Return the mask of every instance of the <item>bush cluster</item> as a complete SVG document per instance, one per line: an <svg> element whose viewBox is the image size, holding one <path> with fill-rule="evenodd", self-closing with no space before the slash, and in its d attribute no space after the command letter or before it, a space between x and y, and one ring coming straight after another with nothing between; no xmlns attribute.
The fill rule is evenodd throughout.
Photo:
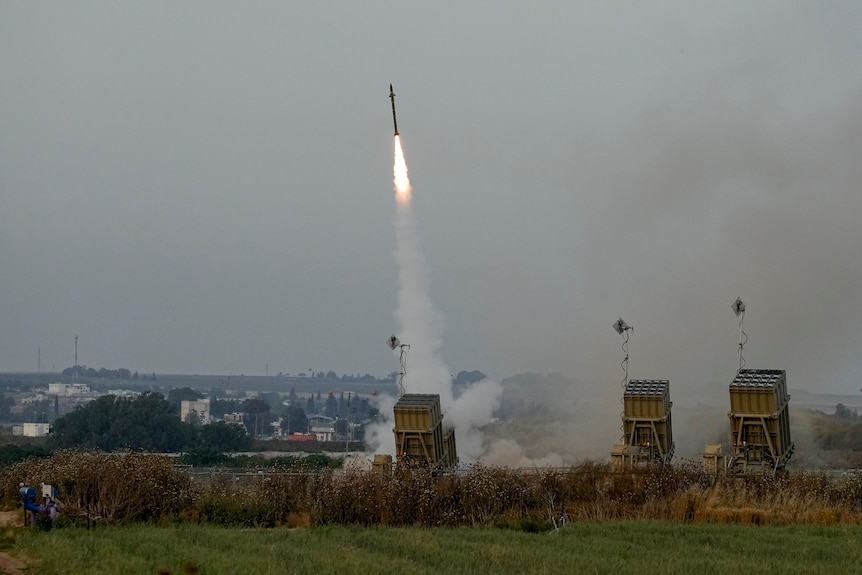
<svg viewBox="0 0 862 575"><path fill-rule="evenodd" d="M169 458L136 453L112 454L101 452L90 453L71 450L60 450L47 457L27 460L4 470L0 476L5 504L17 500L18 484L23 483L38 488L41 483L52 484L57 490L64 514L70 517L88 517L106 523L126 523L136 521L153 521L168 515L176 515L195 501L196 490L188 474L176 470Z"/></svg>
<svg viewBox="0 0 862 575"><path fill-rule="evenodd" d="M304 526L318 524L416 526L486 525L539 531L572 520L651 519L693 522L776 523L862 523L862 479L855 477L836 479L821 475L716 477L695 466L648 467L619 471L606 464L587 462L569 468L522 470L475 466L457 473L439 476L423 469L397 467L390 475L356 468L334 469L268 468L252 472L211 474L206 480L192 480L187 470L176 468L168 457L130 453L126 455L61 451L48 458L28 460L0 473L6 503L15 501L19 481L36 486L41 482L55 484L65 515L113 524L141 521L156 522L184 521L232 526Z"/></svg>

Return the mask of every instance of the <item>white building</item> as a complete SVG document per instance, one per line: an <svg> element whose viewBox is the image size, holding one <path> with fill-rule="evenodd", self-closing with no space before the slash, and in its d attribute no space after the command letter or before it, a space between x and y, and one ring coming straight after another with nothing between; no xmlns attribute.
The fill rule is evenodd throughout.
<svg viewBox="0 0 862 575"><path fill-rule="evenodd" d="M20 403L24 405L35 403L49 399L49 396L43 391L39 390L33 395L25 397L20 400Z"/></svg>
<svg viewBox="0 0 862 575"><path fill-rule="evenodd" d="M225 413L223 418L224 422L228 423L243 424L244 420L244 414L240 412L234 412L232 413Z"/></svg>
<svg viewBox="0 0 862 575"><path fill-rule="evenodd" d="M335 440L335 421L331 418L319 415L317 416L312 416L308 418L309 432L316 436L317 441L331 441Z"/></svg>
<svg viewBox="0 0 862 575"><path fill-rule="evenodd" d="M210 405L210 398L192 401L190 400L183 400L181 403L181 412L180 414L182 421L186 422L191 414L194 413L199 419L201 424L208 424L211 422Z"/></svg>
<svg viewBox="0 0 862 575"><path fill-rule="evenodd" d="M13 425L12 431L13 435L28 437L44 437L50 434L51 428L51 424L47 423L28 423L30 422L17 425Z"/></svg>
<svg viewBox="0 0 862 575"><path fill-rule="evenodd" d="M118 398L122 398L133 399L138 397L142 394L140 392L131 390L123 389L110 389L105 393L108 395L112 395Z"/></svg>
<svg viewBox="0 0 862 575"><path fill-rule="evenodd" d="M56 383L48 383L48 395L69 396L81 396L90 394L91 390L89 384L83 383L65 383L58 382Z"/></svg>

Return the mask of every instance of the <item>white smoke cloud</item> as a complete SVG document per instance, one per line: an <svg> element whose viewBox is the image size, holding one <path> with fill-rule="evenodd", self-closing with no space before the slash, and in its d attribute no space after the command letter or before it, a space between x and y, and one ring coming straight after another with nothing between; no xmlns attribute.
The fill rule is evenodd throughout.
<svg viewBox="0 0 862 575"><path fill-rule="evenodd" d="M466 387L456 396L453 388L452 375L440 354L443 338L443 322L430 297L428 267L420 249L410 201L412 192L399 138L395 138L394 184L397 196L396 241L395 257L398 267L399 290L395 318L399 325L399 339L408 346L404 393L439 394L446 424L454 424L459 458L466 463L478 460L483 455L483 443L480 427L488 423L499 404L502 388L499 383L487 379ZM401 350L396 348L395 353L400 354Z"/></svg>
<svg viewBox="0 0 862 575"><path fill-rule="evenodd" d="M386 454L394 455L395 451L395 443L393 431L393 409L396 401L394 397L386 394L382 394L375 397L371 404L378 409L381 417L381 421L367 426L365 430L365 440L366 444L371 451Z"/></svg>
<svg viewBox="0 0 862 575"><path fill-rule="evenodd" d="M499 439L491 442L487 453L482 461L485 465L493 466L518 468L537 467L564 467L567 463L562 455L556 453L552 453L537 457L530 457L524 448L515 441L510 439Z"/></svg>

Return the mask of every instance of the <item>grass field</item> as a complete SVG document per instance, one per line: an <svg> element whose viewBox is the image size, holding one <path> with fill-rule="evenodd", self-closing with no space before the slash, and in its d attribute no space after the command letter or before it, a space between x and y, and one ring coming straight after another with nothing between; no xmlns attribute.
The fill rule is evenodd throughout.
<svg viewBox="0 0 862 575"><path fill-rule="evenodd" d="M637 521L572 522L559 530L540 533L483 528L367 528L332 526L303 529L231 529L186 525L174 527L144 526L58 529L46 532L19 529L6 533L6 553L27 558L32 566L26 572L47 575L72 574L180 574L371 573L414 574L459 573L469 574L534 573L738 573L827 574L859 573L862 562L862 526L746 526Z"/></svg>

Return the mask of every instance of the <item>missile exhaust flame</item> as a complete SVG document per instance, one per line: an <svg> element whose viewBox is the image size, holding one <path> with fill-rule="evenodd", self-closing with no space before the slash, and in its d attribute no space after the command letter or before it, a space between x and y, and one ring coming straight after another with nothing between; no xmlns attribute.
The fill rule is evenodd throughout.
<svg viewBox="0 0 862 575"><path fill-rule="evenodd" d="M409 204L412 190L409 181L406 163L401 144L400 135L394 135L395 149L394 166L393 170L394 174L394 183L397 202L401 205Z"/></svg>

